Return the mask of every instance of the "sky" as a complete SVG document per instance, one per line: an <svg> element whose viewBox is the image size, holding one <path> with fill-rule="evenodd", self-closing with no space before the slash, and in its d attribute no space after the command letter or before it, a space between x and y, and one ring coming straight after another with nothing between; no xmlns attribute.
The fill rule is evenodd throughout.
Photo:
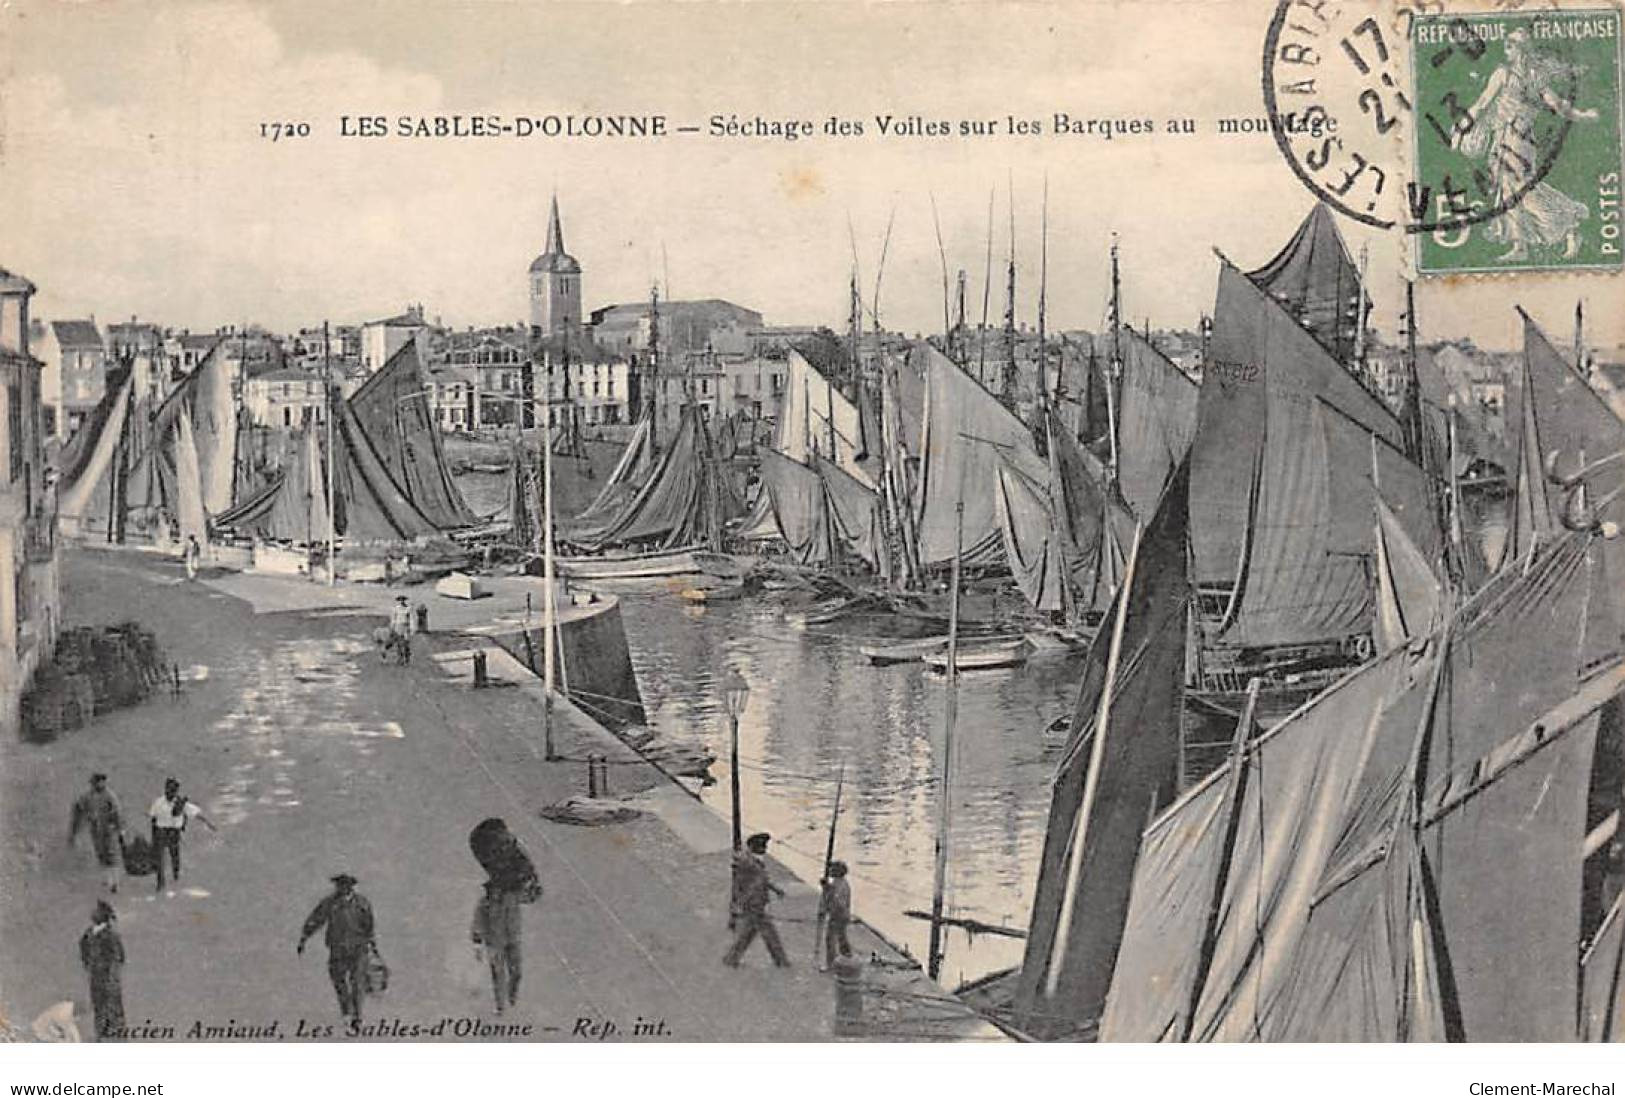
<svg viewBox="0 0 1625 1098"><path fill-rule="evenodd" d="M544 244L549 198L559 195L568 250L581 262L587 307L646 298L655 280L677 297L721 297L762 311L768 323L844 325L853 253L871 307L888 223L892 226L877 296L886 327L927 333L943 326L943 264L967 271L970 320L981 317L992 199L992 322L1000 322L1013 199L1020 320L1035 324L1043 240L1050 328L1099 328L1106 313L1112 234L1121 245L1125 317L1157 327L1193 327L1214 301L1217 247L1246 268L1265 263L1313 204L1267 135L1219 136L1218 118L1263 116L1258 62L1270 5L1252 0L1148 0L1142 3L634 4L588 3L219 3L17 0L0 12L0 202L13 212L0 263L38 284L37 316L141 317L196 331L253 321L278 330L391 315L413 302L453 327L518 321L527 314L525 270ZM665 114L673 125L707 126L710 116L864 120L863 138L731 138L689 133L654 140L342 138L340 117L453 115ZM1425 334L1511 347L1518 337L1513 300L1564 333L1576 298L1608 283L1529 278L1425 284L1419 306ZM1375 325L1391 331L1401 293L1399 236L1343 223L1352 249L1369 248ZM1153 135L1008 135L1006 117L1052 122L1057 111L1075 118L1148 119ZM881 137L876 115L999 122L993 137ZM269 141L260 130L270 122L308 122L311 136ZM1162 133L1170 118L1194 119L1195 135Z"/></svg>

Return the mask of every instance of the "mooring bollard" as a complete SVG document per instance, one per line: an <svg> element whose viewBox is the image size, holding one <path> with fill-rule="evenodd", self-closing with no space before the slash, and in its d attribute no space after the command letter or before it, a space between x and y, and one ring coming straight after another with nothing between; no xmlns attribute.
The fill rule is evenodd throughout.
<svg viewBox="0 0 1625 1098"><path fill-rule="evenodd" d="M596 762L597 756L590 753L587 757L589 797L595 799L599 796L598 779L598 772Z"/></svg>
<svg viewBox="0 0 1625 1098"><path fill-rule="evenodd" d="M600 753L597 757L599 769L599 779L598 783L600 791L600 795L608 796L610 792L609 787L607 763L607 757Z"/></svg>
<svg viewBox="0 0 1625 1098"><path fill-rule="evenodd" d="M473 687L480 690L488 686L487 652L478 651L473 654Z"/></svg>
<svg viewBox="0 0 1625 1098"><path fill-rule="evenodd" d="M863 962L853 955L837 956L833 966L835 977L835 1009L834 1032L838 1035L853 1035L863 1032Z"/></svg>
<svg viewBox="0 0 1625 1098"><path fill-rule="evenodd" d="M429 634L429 607L424 602L418 602L414 608L415 631L420 634Z"/></svg>

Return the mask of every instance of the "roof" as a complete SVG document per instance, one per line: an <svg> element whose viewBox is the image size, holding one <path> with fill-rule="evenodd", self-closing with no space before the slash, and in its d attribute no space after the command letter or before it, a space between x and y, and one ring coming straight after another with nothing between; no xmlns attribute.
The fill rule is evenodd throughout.
<svg viewBox="0 0 1625 1098"><path fill-rule="evenodd" d="M100 348L104 346L102 338L94 322L87 320L61 320L49 322L59 346L80 348L89 347Z"/></svg>
<svg viewBox="0 0 1625 1098"><path fill-rule="evenodd" d="M313 381L319 379L316 375L294 368L283 368L257 374L249 380L253 382Z"/></svg>
<svg viewBox="0 0 1625 1098"><path fill-rule="evenodd" d="M0 267L0 293L22 293L31 294L36 291L36 287L31 281Z"/></svg>
<svg viewBox="0 0 1625 1098"><path fill-rule="evenodd" d="M428 327L420 311L409 310L401 314L378 320L367 321L362 327L374 327L378 326L391 327L410 327L421 328Z"/></svg>
<svg viewBox="0 0 1625 1098"><path fill-rule="evenodd" d="M734 319L744 316L757 318L752 328L761 328L761 312L725 300L711 299L660 301L659 306L661 321L678 316L700 314L712 318ZM592 311L591 318L593 325L630 323L647 316L650 310L650 302L637 302L612 304Z"/></svg>

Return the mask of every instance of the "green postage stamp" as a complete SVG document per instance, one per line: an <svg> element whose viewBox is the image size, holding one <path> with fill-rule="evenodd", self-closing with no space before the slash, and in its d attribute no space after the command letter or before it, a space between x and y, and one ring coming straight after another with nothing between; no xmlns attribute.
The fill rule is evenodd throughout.
<svg viewBox="0 0 1625 1098"><path fill-rule="evenodd" d="M1621 12L1617 9L1504 12L1470 15L1417 17L1410 27L1416 101L1416 177L1431 188L1430 227L1416 233L1418 270L1423 274L1541 270L1619 269L1622 263L1621 174Z"/></svg>

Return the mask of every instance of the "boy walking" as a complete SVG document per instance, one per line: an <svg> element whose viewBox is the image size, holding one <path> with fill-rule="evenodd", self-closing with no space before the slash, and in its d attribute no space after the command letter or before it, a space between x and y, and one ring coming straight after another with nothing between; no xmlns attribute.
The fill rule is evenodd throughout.
<svg viewBox="0 0 1625 1098"><path fill-rule="evenodd" d="M848 937L848 928L851 918L851 888L847 879L848 869L844 862L832 861L829 866L829 876L823 883L819 914L827 920L825 938L826 970L834 968L837 957L849 957L852 952Z"/></svg>
<svg viewBox="0 0 1625 1098"><path fill-rule="evenodd" d="M166 778L164 794L155 800L149 810L157 890L161 891L165 888L164 857L168 851L174 880L178 882L181 870L180 851L180 839L188 820L196 818L212 831L219 830L196 804L180 792L178 779Z"/></svg>

